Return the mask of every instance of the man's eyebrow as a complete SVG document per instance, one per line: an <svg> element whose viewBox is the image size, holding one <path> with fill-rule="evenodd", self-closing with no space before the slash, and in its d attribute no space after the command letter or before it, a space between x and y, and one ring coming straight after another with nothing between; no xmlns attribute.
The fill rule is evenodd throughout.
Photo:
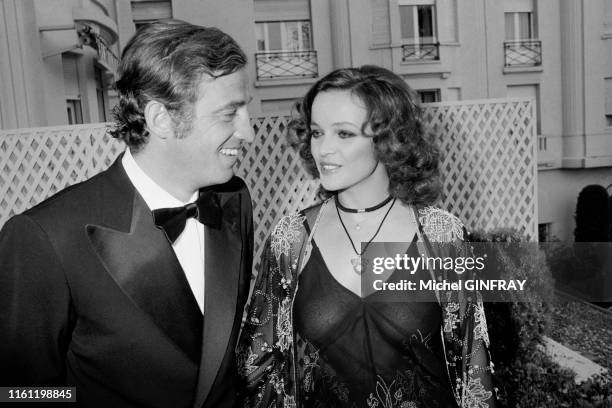
<svg viewBox="0 0 612 408"><path fill-rule="evenodd" d="M253 96L249 96L249 98L245 100L243 100L231 101L224 105L218 108L213 112L219 112L228 109L235 109L244 106L248 104L253 100Z"/></svg>

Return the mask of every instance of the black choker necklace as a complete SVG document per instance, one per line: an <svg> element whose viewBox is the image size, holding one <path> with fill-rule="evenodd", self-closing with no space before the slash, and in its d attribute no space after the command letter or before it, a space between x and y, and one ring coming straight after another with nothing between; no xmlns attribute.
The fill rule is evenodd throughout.
<svg viewBox="0 0 612 408"><path fill-rule="evenodd" d="M351 213L360 213L371 212L377 210L381 208L390 202L393 198L392 196L388 196L386 199L379 203L374 206L361 209L349 208L345 207L339 202L338 195L335 195L335 203L337 208L344 212Z"/></svg>

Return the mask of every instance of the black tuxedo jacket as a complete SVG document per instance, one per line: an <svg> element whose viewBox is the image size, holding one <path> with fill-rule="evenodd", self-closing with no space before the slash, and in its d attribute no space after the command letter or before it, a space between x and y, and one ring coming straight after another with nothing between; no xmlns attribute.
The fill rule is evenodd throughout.
<svg viewBox="0 0 612 408"><path fill-rule="evenodd" d="M150 210L129 180L119 159L109 169L87 181L66 189L28 211L9 220L0 233L0 386L75 385L78 406L129 407L230 407L236 404L237 382L234 351L250 280L253 241L251 200L244 182L237 177L218 187L223 211L223 223L220 229L205 228L205 303L203 316L192 293L183 271L165 234L154 225Z"/></svg>

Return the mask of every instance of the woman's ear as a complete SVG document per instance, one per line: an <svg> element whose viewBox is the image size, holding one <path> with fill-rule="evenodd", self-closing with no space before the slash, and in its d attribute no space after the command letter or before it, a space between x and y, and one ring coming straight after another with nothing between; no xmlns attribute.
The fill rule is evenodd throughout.
<svg viewBox="0 0 612 408"><path fill-rule="evenodd" d="M153 100L148 102L144 110L144 115L149 132L153 137L157 137L161 139L166 139L174 136L174 123L169 113L164 105L157 101Z"/></svg>

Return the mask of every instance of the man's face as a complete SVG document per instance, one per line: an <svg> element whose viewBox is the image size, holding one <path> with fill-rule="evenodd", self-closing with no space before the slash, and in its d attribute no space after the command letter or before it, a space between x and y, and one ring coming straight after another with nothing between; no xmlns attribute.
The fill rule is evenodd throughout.
<svg viewBox="0 0 612 408"><path fill-rule="evenodd" d="M233 167L241 150L243 141L252 142L254 135L249 119L247 105L250 99L247 74L244 68L230 74L213 79L205 77L198 86L198 99L193 108L193 116L191 130L182 137L176 137L168 141L167 148L168 158L172 161L180 179L189 188L195 190L206 186L224 183L233 176Z"/></svg>

